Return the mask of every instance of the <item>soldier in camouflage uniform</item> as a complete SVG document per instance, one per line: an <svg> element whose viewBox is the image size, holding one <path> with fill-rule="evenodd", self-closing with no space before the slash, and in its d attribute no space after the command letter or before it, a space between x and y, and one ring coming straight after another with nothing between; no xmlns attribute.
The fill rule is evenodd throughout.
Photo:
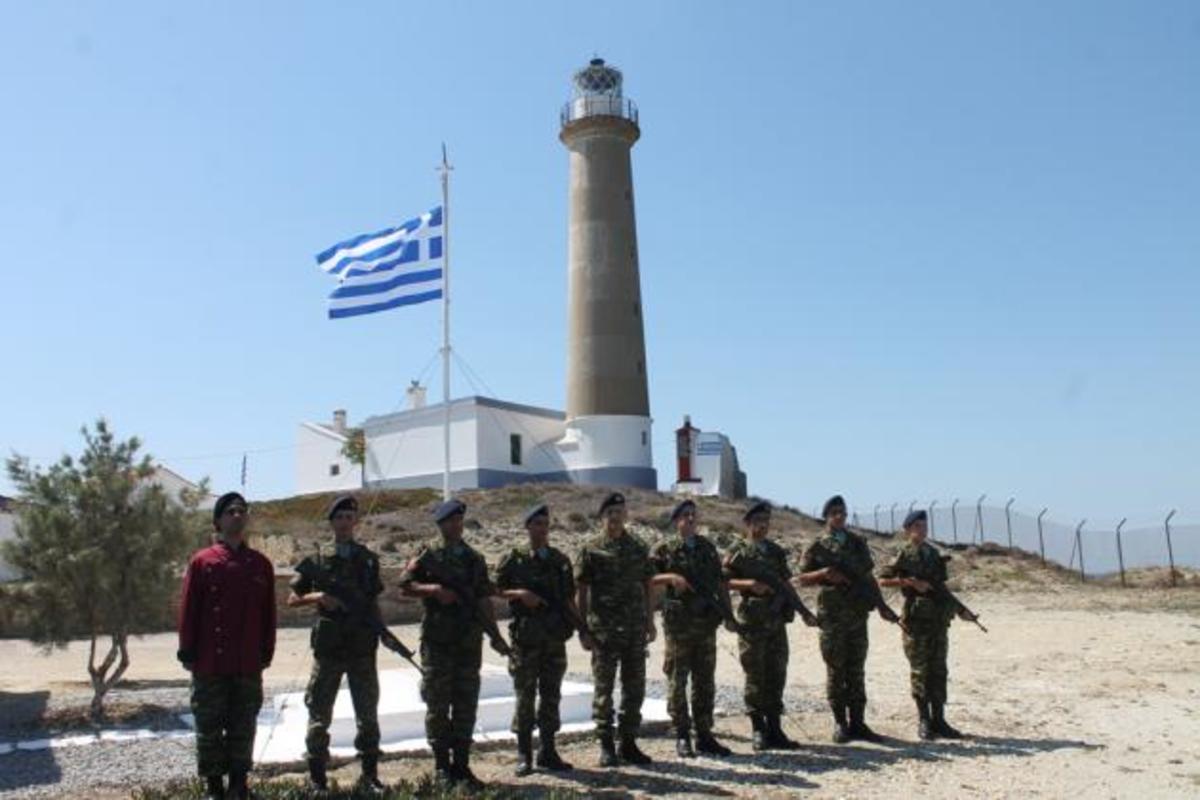
<svg viewBox="0 0 1200 800"><path fill-rule="evenodd" d="M868 649L867 617L874 606L863 594L849 592L849 579L836 568L822 563L818 551L831 552L844 561L855 575L872 578L874 564L870 550L864 539L846 529L847 510L843 497L833 496L824 505L822 515L825 521L825 535L806 549L799 579L802 585L819 585L818 608L821 653L827 668L826 693L835 722L834 743L845 743L853 739L876 741L882 740L865 722L866 695L864 670Z"/></svg>
<svg viewBox="0 0 1200 800"><path fill-rule="evenodd" d="M647 646L656 636L652 613L650 579L655 575L646 545L625 529L626 509L625 498L619 493L610 493L602 503L599 512L605 532L583 545L576 568L578 591L578 609L585 614L595 642L592 657L594 684L593 716L601 748L600 766L611 767L619 763L613 735L613 694L618 668L620 672L622 703L617 727L620 740L619 759L635 765L649 764L652 760L638 748L636 741L641 721L641 707L645 692L645 665Z"/></svg>
<svg viewBox="0 0 1200 800"><path fill-rule="evenodd" d="M742 598L736 612L744 630L739 636L740 659L745 675L744 700L751 719L753 735L752 744L756 751L775 749L792 750L799 746L782 731L783 695L786 683L789 649L786 625L794 619L794 613L789 605L781 614L772 610L772 590L768 585L745 575L744 566L749 562L785 581L792 579L785 550L768 538L772 510L769 502L759 501L750 506L744 515L745 537L731 548L725 559L724 567L730 589L740 592Z"/></svg>
<svg viewBox="0 0 1200 800"><path fill-rule="evenodd" d="M947 695L948 629L956 613L964 619L969 619L951 598L931 594L934 584L944 584L947 578L946 559L926 541L928 521L925 510L912 511L903 522L909 541L892 562L881 571L880 585L901 588L904 596L903 619L907 628L903 637L904 650L910 664L910 680L912 695L918 709L920 738L926 740L938 737L961 738L961 733L946 722L944 712Z"/></svg>
<svg viewBox="0 0 1200 800"><path fill-rule="evenodd" d="M668 710L676 731L676 749L679 756L685 758L695 757L697 751L706 755L726 756L732 753L712 735L715 693L716 632L721 622L721 614L698 597L687 576L703 581L707 591L719 593L721 603L727 600L720 556L715 546L696 531L696 503L685 499L673 509L670 519L679 535L657 545L652 556L657 575L651 581L656 586L666 586L662 607L665 641L663 670L668 679ZM696 730L696 749L692 748L690 732L693 722ZM687 698L689 675L691 679L691 713L690 717Z"/></svg>
<svg viewBox="0 0 1200 800"><path fill-rule="evenodd" d="M305 696L308 718L306 745L311 787L319 792L327 790L326 767L329 757L329 732L335 700L343 675L347 677L358 731L354 742L361 762L360 789L369 794L379 793L385 788L377 776L380 734L377 714L379 687L376 660L378 637L366 619L353 618L333 592L352 592L377 614L376 602L383 589L377 556L353 538L358 519L358 502L352 495L335 498L326 515L334 535L334 553L307 558L297 567L288 602L289 607L317 606L317 616L310 638L314 660Z"/></svg>
<svg viewBox="0 0 1200 800"><path fill-rule="evenodd" d="M495 619L490 597L493 593L484 558L462 539L466 506L458 500L447 500L434 510L434 519L442 536L428 544L410 561L400 581L405 595L423 598L424 610L421 632L422 697L427 707L425 725L427 737L435 758L435 779L444 784L461 782L475 789L482 785L468 767L479 694L483 628L476 614ZM479 606L478 611L464 607L455 591L437 582L418 562L425 555L436 560L474 593Z"/></svg>
<svg viewBox="0 0 1200 800"><path fill-rule="evenodd" d="M536 720L540 736L537 766L552 771L572 770L572 765L562 760L556 750L555 735L560 726L561 683L567 667L566 643L580 618L575 605L575 584L571 564L567 556L549 544L550 511L547 505L539 504L526 513L524 521L529 537L527 545L515 548L502 560L497 570L497 585L501 595L509 601L513 616L509 628L513 651L508 663L517 700L511 730L516 734L519 760L514 774L522 778L533 771L532 732ZM591 640L587 633L581 631L581 642L585 649L591 649Z"/></svg>

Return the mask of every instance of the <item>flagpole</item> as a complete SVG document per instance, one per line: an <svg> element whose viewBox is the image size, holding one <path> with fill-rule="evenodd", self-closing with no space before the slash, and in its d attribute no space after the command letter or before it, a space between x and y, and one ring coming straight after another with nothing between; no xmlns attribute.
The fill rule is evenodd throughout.
<svg viewBox="0 0 1200 800"><path fill-rule="evenodd" d="M443 436L444 459L443 480L443 500L450 500L450 465L451 461L450 428L451 416L450 399L450 257L449 173L452 168L448 162L444 142L442 148L443 159L439 171L441 176L443 239L442 253L443 263L443 342L442 346L443 366L443 399L444 403Z"/></svg>

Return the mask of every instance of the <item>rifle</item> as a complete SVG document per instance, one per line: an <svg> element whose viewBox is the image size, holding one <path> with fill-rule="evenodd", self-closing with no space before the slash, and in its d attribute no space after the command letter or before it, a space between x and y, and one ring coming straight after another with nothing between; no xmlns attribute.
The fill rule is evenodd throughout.
<svg viewBox="0 0 1200 800"><path fill-rule="evenodd" d="M869 573L858 573L851 568L845 558L833 552L818 542L813 544L810 552L820 567L831 567L844 576L848 580L847 590L854 596L865 600L871 604L883 619L898 626L907 633L908 628L892 608L888 605L874 576Z"/></svg>
<svg viewBox="0 0 1200 800"><path fill-rule="evenodd" d="M557 615L573 630L577 630L581 636L593 637L587 622L566 603L561 600L556 593L533 579L528 570L522 568L517 576L523 588L534 594L553 613Z"/></svg>
<svg viewBox="0 0 1200 800"><path fill-rule="evenodd" d="M700 581L691 569L682 566L674 571L683 576L691 586L692 592L702 601L704 605L718 614L727 630L736 634L742 634L746 632L746 626L738 622L729 603L728 593L721 591L719 586L714 587L711 583Z"/></svg>
<svg viewBox="0 0 1200 800"><path fill-rule="evenodd" d="M479 599L471 587L460 580L441 563L432 557L430 551L425 551L417 561L417 566L424 569L434 577L436 581L452 591L457 595L459 603L469 609L474 619L480 623L488 637L490 645L498 654L508 658L512 652L511 647L504 639L495 621L483 613L479 606Z"/></svg>
<svg viewBox="0 0 1200 800"><path fill-rule="evenodd" d="M751 560L736 558L731 564L737 564L736 568L743 577L766 584L772 590L773 596L771 607L773 613L782 613L786 605L801 617L807 627L819 627L819 619L805 604L790 581L782 578Z"/></svg>
<svg viewBox="0 0 1200 800"><path fill-rule="evenodd" d="M972 611L946 586L945 582L926 579L922 579L931 585L931 593L934 597L948 602L954 606L958 614L968 621L973 623L985 633L989 630L979 621L979 615Z"/></svg>
<svg viewBox="0 0 1200 800"><path fill-rule="evenodd" d="M305 560L296 568L297 574L311 582L316 589L337 599L341 604L347 616L364 623L378 636L380 642L384 647L405 659L416 669L422 669L414 657L414 652L391 633L380 617L375 603L368 600L360 590L342 585L340 581L331 579L326 571L320 568L319 562Z"/></svg>

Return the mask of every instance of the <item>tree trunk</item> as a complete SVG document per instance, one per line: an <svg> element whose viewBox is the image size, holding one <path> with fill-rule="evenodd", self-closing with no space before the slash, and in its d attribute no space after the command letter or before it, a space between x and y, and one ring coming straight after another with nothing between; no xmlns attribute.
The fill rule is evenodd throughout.
<svg viewBox="0 0 1200 800"><path fill-rule="evenodd" d="M111 634L109 649L103 661L97 667L95 663L96 643L97 635L93 633L90 645L88 670L94 694L90 706L89 714L93 721L101 721L104 717L103 701L106 695L122 678L130 663L127 646L127 633ZM110 670L117 661L119 655L120 660L113 672L109 674Z"/></svg>

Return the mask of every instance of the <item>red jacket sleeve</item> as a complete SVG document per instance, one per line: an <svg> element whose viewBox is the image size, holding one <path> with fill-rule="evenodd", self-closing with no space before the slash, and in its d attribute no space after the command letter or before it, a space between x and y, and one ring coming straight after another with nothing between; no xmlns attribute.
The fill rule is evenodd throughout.
<svg viewBox="0 0 1200 800"><path fill-rule="evenodd" d="M273 567L269 559L264 558L264 568L267 578L262 619L264 620L262 663L264 670L272 662L276 644L276 631L277 621L276 614L275 577Z"/></svg>
<svg viewBox="0 0 1200 800"><path fill-rule="evenodd" d="M179 645L177 655L178 659L185 665L193 664L198 656L196 649L200 606L196 596L199 591L200 577L193 558L188 565L182 582L178 626Z"/></svg>

